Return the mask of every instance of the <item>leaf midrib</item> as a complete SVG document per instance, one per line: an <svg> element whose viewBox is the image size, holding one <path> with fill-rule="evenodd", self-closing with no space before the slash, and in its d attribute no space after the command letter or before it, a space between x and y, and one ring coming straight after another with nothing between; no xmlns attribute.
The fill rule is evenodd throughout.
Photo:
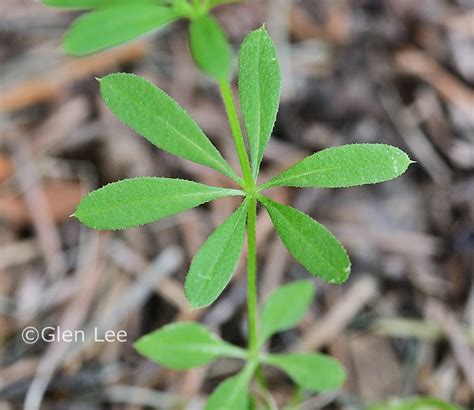
<svg viewBox="0 0 474 410"><path fill-rule="evenodd" d="M154 197L153 198L129 200L125 201L122 203L115 203L112 205L106 205L105 206L95 210L94 213L99 214L123 207L132 207L145 204L150 202L154 202L158 203L168 201L177 198L189 198L195 196L203 195L207 194L208 192L196 192L194 193L180 194L170 195L164 198L158 199ZM238 194L230 192L229 193L225 192L222 192L223 196L226 194L229 194L229 196L234 196ZM214 194L220 194L220 191L215 191ZM210 194L213 192L209 192Z"/></svg>
<svg viewBox="0 0 474 410"><path fill-rule="evenodd" d="M261 91L260 70L262 62L261 53L261 44L262 36L259 32L258 41L258 50L257 50L259 57L257 63L257 71L258 75L256 77L257 87L257 107L258 105L257 114L257 134L256 157L254 160L254 176L258 171L258 165L260 157L260 153L261 147L260 149L261 139L261 105L262 107L261 100Z"/></svg>
<svg viewBox="0 0 474 410"><path fill-rule="evenodd" d="M304 239L307 239L301 232L294 228L292 227L294 226L289 219L274 206L270 204L271 207L282 216L284 220L288 223L298 235L299 236ZM338 271L337 267L336 267L330 263L322 253L317 251L317 252L324 261L331 269L337 273ZM317 276L321 276L323 275L319 275Z"/></svg>
<svg viewBox="0 0 474 410"><path fill-rule="evenodd" d="M286 183L290 182L295 179L312 175L317 174L322 172L342 170L346 171L350 171L354 169L353 165L348 165L344 166L333 166L321 168L302 173L296 175L292 175L280 178L278 176L262 185L266 187L274 186L274 184ZM372 163L368 163L356 168L362 170L366 170L374 167ZM286 173L291 171L291 166L290 169L286 170L281 176ZM397 166L394 174L399 174ZM301 166L301 163L293 165L295 166ZM392 162L395 160L391 157Z"/></svg>
<svg viewBox="0 0 474 410"><path fill-rule="evenodd" d="M153 15L140 15L142 14L133 15L135 25L142 24L140 25L147 24L147 30L139 30L137 36L143 36L150 32L158 30L165 24L170 23L179 17L177 14L170 11L168 15L159 15L156 13ZM166 8L150 4L139 4L137 5L121 5L114 9L121 8L125 10L129 9L136 12L138 9L143 9L139 11L153 11L157 8L166 10ZM83 17L92 16L98 16L102 17L102 15L108 16L108 12L112 9L95 9ZM108 20L104 27L109 31L115 28L123 26L123 21L120 25L116 20ZM84 39L90 37L91 33L84 31L82 37ZM82 20L78 20L83 25ZM136 28L134 32L138 32Z"/></svg>
<svg viewBox="0 0 474 410"><path fill-rule="evenodd" d="M202 342L202 343L187 343L183 345L177 344L171 346L167 344L160 346L160 352L173 352L184 353L188 352L197 353L219 355L228 355L234 357L242 357L241 352L237 349L230 345L230 346L219 344L212 345L212 344Z"/></svg>
<svg viewBox="0 0 474 410"><path fill-rule="evenodd" d="M246 214L245 210L238 210L235 212L241 212L241 213L238 217L234 225L231 229L231 233L226 241L226 245L222 248L218 254L217 258L215 258L215 263L212 264L212 266L209 271L210 276L212 277L213 272L218 264L223 255L227 254L227 248L229 247L230 243L234 236L234 234L241 221L242 216ZM200 293L204 292L201 289Z"/></svg>
<svg viewBox="0 0 474 410"><path fill-rule="evenodd" d="M217 169L224 173L227 177L232 175L232 179L234 179L234 175L229 171L225 165L223 167L223 164L213 156L206 151L197 143L188 137L167 121L161 117L159 113L155 118L167 127L171 128L176 134L186 141L190 142L199 151L204 154L205 157L209 158L214 165L216 165ZM163 96L168 97L174 109L178 109L181 113L185 115L187 121L190 121L202 138L202 135L208 141L210 146L214 149L218 156L225 162L219 153L217 149L208 138L197 125L189 116L173 99L163 92ZM135 104L139 106L142 100L140 96L132 92L132 98L128 98L134 100ZM146 105L148 113L152 117L154 117L153 112L148 109L148 104ZM153 93L157 93L155 89L153 89Z"/></svg>
<svg viewBox="0 0 474 410"><path fill-rule="evenodd" d="M340 167L332 166L334 167L318 168L320 169L310 171L295 175L287 176L288 177L280 178L276 177L274 181L276 184L276 182L281 183L281 182L286 183L296 178L299 178L314 174L317 174L323 172L339 170L344 169L350 169L350 167ZM272 181L269 181L268 185L271 185ZM284 172L289 172L290 170L290 169L286 171ZM268 184L263 184L266 185Z"/></svg>

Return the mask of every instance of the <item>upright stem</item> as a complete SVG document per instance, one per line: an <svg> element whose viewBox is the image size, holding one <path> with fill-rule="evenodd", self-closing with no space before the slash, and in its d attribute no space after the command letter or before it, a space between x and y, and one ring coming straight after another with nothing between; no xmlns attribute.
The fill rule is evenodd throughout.
<svg viewBox="0 0 474 410"><path fill-rule="evenodd" d="M225 80L220 80L219 85L226 110L232 134L238 157L243 174L245 183L245 189L253 191L255 188L255 181L253 178L248 157L240 124L232 93L231 87L229 81Z"/></svg>
<svg viewBox="0 0 474 410"><path fill-rule="evenodd" d="M251 355L257 354L258 348L257 319L257 295L256 272L256 199L251 197L250 201L248 215L248 237L247 276L247 299L248 321L249 343L249 351Z"/></svg>
<svg viewBox="0 0 474 410"><path fill-rule="evenodd" d="M244 178L245 189L249 195L249 205L247 229L248 243L247 268L247 295L248 325L249 341L248 350L253 361L258 353L258 341L257 294L256 271L257 256L256 241L256 214L257 210L256 187L256 182L252 174L249 160L233 96L230 84L226 79L219 82L220 90L225 106L234 142ZM263 378L260 374L258 378Z"/></svg>

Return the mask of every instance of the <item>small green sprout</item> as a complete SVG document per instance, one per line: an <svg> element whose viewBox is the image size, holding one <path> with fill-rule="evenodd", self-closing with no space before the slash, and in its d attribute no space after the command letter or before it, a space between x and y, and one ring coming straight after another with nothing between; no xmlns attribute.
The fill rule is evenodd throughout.
<svg viewBox="0 0 474 410"><path fill-rule="evenodd" d="M247 232L248 250L248 294L249 345L247 350L229 344L196 323L171 324L140 338L134 345L141 354L164 366L176 369L185 369L207 364L222 357L240 359L246 363L239 373L220 384L209 399L206 410L247 409L250 398L248 386L261 365L273 366L283 371L302 389L315 392L339 389L346 378L345 369L334 359L320 353L268 354L261 348L273 334L295 327L299 323L314 297L315 289L311 281L297 281L278 288L262 306L261 313L257 308L256 275L256 220L257 204L261 204L268 212L278 234L289 252L313 275L328 283L342 283L349 277L350 261L344 248L326 228L309 216L294 208L271 200L263 191L279 186L296 187L337 188L384 182L396 178L405 172L412 161L399 148L381 144L352 144L325 149L307 157L261 185L257 184L260 166L276 119L280 96L280 71L274 44L264 27L251 32L242 44L239 55L238 88L249 153L246 148L229 80L231 59L225 36L206 16L192 22L190 31L194 39L209 38L213 48L204 48L201 40L191 46L194 57L200 68L218 81L243 175L237 174L191 117L168 95L144 79L131 74L112 74L100 79L101 94L108 107L120 120L159 148L177 156L211 168L223 174L241 188L237 189L214 187L186 180L152 177L132 178L110 184L91 193L80 202L74 215L84 224L95 229L123 229L155 221L222 197L242 196L242 203L207 239L192 260L185 282L185 293L191 305L196 308L209 306L217 299L229 282L236 268Z"/></svg>

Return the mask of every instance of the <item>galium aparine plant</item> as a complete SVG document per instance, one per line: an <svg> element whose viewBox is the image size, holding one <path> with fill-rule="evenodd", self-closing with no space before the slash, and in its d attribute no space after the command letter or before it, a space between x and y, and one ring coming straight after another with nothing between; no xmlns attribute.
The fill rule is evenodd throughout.
<svg viewBox="0 0 474 410"><path fill-rule="evenodd" d="M231 51L222 28L208 12L215 7L235 0L78 0L43 0L45 4L60 7L92 10L75 21L64 38L63 47L69 53L78 56L100 51L154 32L181 18L189 20L188 32L190 45L195 61L201 70L218 80L244 177L238 177L196 125L168 96L142 80L144 99L147 94L156 95L147 109L153 113L151 128L145 128L137 111L128 119L120 117L158 146L185 158L213 167L239 184L241 189L226 190L185 181L168 183L166 179L155 178L132 180L132 186L138 188L128 197L131 202L138 200L137 207L123 207L126 196L119 200L112 198L124 195L128 182L122 181L118 187L108 186L109 193L95 197L109 205L115 200L118 221L110 220L110 228L123 228L158 219L221 196L236 195L243 197L242 205L209 238L194 259L186 280L186 296L195 307L206 306L214 300L229 281L240 254L246 230L248 238L248 277L249 347L247 351L224 342L197 324L171 325L139 340L136 347L145 355L164 365L178 369L200 365L224 356L242 359L247 363L239 374L222 383L210 398L206 409L255 409L258 403L246 390L254 374L264 389L265 385L260 366L265 363L282 369L299 385L299 390L320 391L339 388L345 376L343 369L332 359L323 355L268 355L261 351L265 342L275 333L296 326L314 297L315 290L309 281L296 281L275 291L264 304L257 321L256 280L255 208L257 202L266 207L282 239L289 250L310 272L328 282L342 282L348 276L349 262L342 248L328 231L310 218L291 208L272 202L260 193L265 189L280 186L336 188L385 181L400 175L411 162L404 154L391 146L361 144L324 150L308 158L261 186L256 183L263 152L273 127L279 100L280 76L274 48L271 41L263 30L250 34L241 51L239 62L239 94L250 153L248 157L228 81L231 71ZM369 409L409 410L428 407L443 410L460 410L455 406L429 396L390 400ZM174 132L169 130L165 133L156 112L167 107L175 126L180 117L189 125L179 124ZM135 77L113 77L117 79L104 83L104 98L115 80L123 94L116 99L127 99L126 81L132 87ZM170 207L156 200L162 192L169 197L175 196ZM182 151L176 144L180 133L189 138ZM135 101L129 100L123 104L139 105L143 95L139 91ZM160 207L161 213L149 209L144 215L137 215L139 209ZM93 211L89 215L89 225L95 225ZM190 155L193 143L201 152ZM98 225L107 223L103 217L98 217ZM148 186L151 191L148 195L141 196ZM99 216L103 206L95 204Z"/></svg>
<svg viewBox="0 0 474 410"><path fill-rule="evenodd" d="M243 370L220 384L209 398L206 410L247 409L251 400L249 385L262 366L273 366L285 372L303 390L318 392L338 389L345 380L345 370L336 360L324 354L309 353L272 354L263 351L262 346L273 334L296 326L313 300L315 289L309 280L296 281L278 288L258 310L256 284L256 217L258 204L267 210L280 238L293 257L304 266L309 273L329 283L342 283L349 277L350 261L344 248L324 226L297 209L270 199L265 192L275 187L341 188L383 182L397 177L406 171L411 162L407 155L398 148L382 144L352 144L329 148L310 155L261 185L257 184L260 165L276 119L280 95L280 72L274 44L263 27L248 34L240 49L238 60L238 92L248 146L247 150L229 80L232 71L231 54L225 35L212 19L202 18L192 22L190 45L193 56L200 68L218 81L243 175L238 175L191 117L167 94L146 80L131 74L118 73L109 75L99 80L102 97L109 108L120 120L159 148L177 156L214 169L232 180L239 188L235 189L210 186L189 180L155 177L131 178L106 185L83 198L74 215L84 224L94 229L108 230L129 228L156 221L219 198L230 196L242 197L241 204L207 239L194 257L186 277L184 293L194 308L207 307L215 301L228 284L234 272L247 235L248 305L248 348L244 349L226 342L199 324L185 322L170 324L139 339L134 346L141 354L164 366L179 370L204 365L223 357L243 360ZM212 49L199 39L212 36Z"/></svg>

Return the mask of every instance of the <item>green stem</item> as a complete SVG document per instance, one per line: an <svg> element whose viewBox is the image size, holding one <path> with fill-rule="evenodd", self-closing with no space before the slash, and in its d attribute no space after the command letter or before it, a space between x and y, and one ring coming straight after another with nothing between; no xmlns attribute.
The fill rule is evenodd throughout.
<svg viewBox="0 0 474 410"><path fill-rule="evenodd" d="M256 181L253 176L250 165L248 154L245 146L244 139L230 84L228 80L223 80L218 83L224 103L237 153L244 178L244 188L248 194L249 204L247 230L248 244L247 267L247 299L248 321L248 331L249 337L248 348L250 360L254 361L258 355L259 348L258 337L257 289L256 274L257 255L256 242L256 224L257 202ZM258 365L256 368L256 376L263 388L266 388L263 373Z"/></svg>
<svg viewBox="0 0 474 410"><path fill-rule="evenodd" d="M248 328L249 338L249 352L252 357L258 353L257 315L257 295L256 272L256 199L251 197L248 214L248 224L247 228L248 232L248 252L247 259L248 263L247 292Z"/></svg>
<svg viewBox="0 0 474 410"><path fill-rule="evenodd" d="M244 140L231 88L229 81L225 80L221 80L219 83L220 90L225 107L238 157L244 178L245 185L244 189L251 191L255 191L255 181L252 175L250 164L245 146Z"/></svg>
<svg viewBox="0 0 474 410"><path fill-rule="evenodd" d="M260 364L255 371L255 376L257 381L261 387L263 389L268 390L266 381L262 366Z"/></svg>

